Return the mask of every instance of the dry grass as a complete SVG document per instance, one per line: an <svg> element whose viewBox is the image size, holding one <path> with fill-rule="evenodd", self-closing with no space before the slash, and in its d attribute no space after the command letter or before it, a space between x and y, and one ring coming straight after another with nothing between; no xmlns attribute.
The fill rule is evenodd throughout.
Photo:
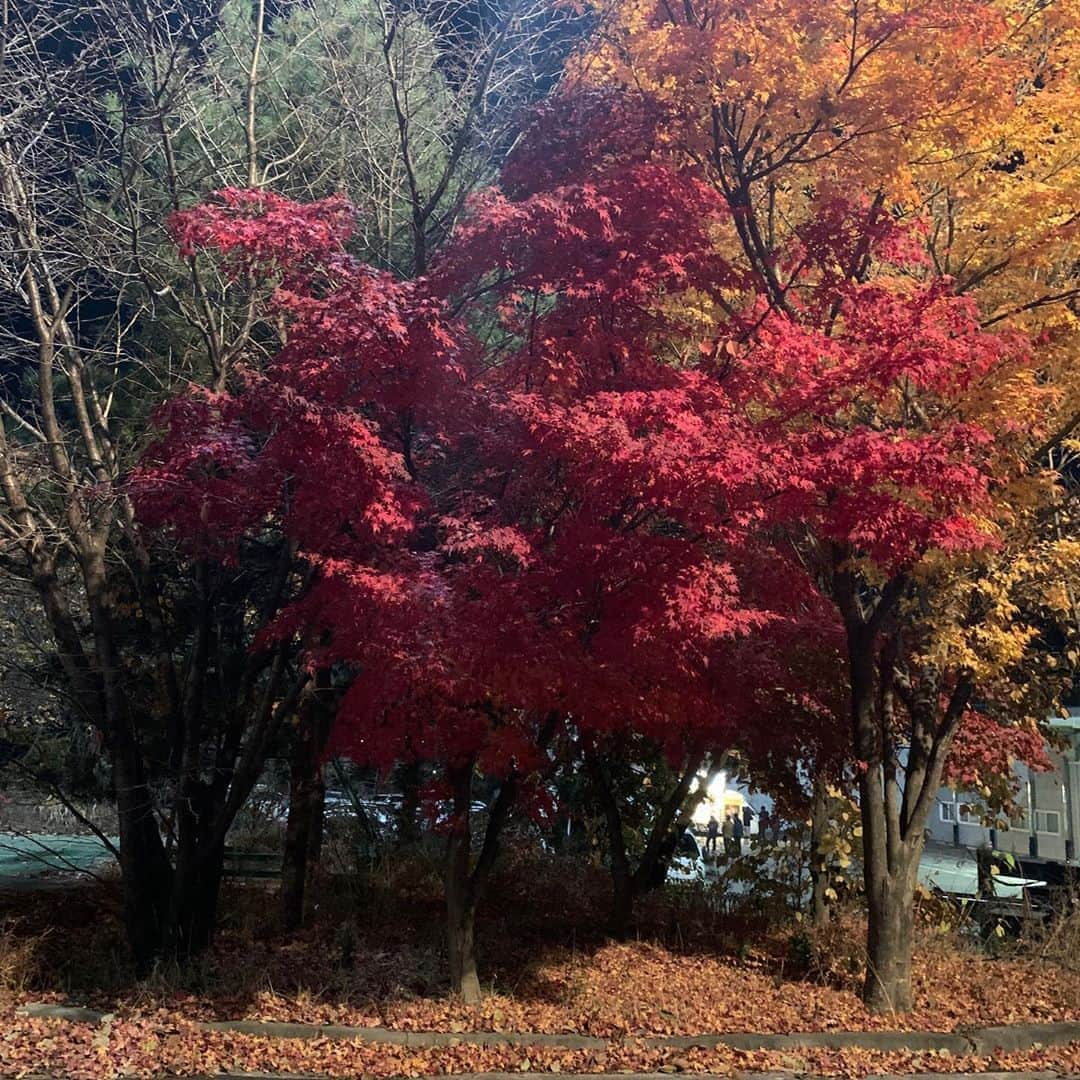
<svg viewBox="0 0 1080 1080"><path fill-rule="evenodd" d="M43 930L29 935L16 918L8 918L0 922L0 990L18 994L24 992L37 983L40 977L39 958L43 946L48 940L49 931Z"/></svg>
<svg viewBox="0 0 1080 1080"><path fill-rule="evenodd" d="M1035 952L1041 959L1058 965L1063 969L1074 974L1080 974L1080 898L1074 897L1069 904L1060 911L1042 928L1032 945Z"/></svg>

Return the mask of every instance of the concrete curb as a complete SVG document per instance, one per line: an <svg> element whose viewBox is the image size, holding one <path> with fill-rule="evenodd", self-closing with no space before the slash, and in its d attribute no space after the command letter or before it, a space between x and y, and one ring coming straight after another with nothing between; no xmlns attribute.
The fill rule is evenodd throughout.
<svg viewBox="0 0 1080 1080"><path fill-rule="evenodd" d="M730 1033L690 1036L647 1037L643 1040L649 1047L678 1049L727 1047L744 1051L781 1051L801 1049L822 1049L839 1050L848 1048L906 1052L944 1051L955 1055L974 1052L974 1041L962 1032L945 1033L916 1031L869 1031L865 1032L808 1032L784 1034ZM1080 1040L1080 1025L1076 1025L1076 1039Z"/></svg>
<svg viewBox="0 0 1080 1080"><path fill-rule="evenodd" d="M864 1080L977 1080L1061 1080L1066 1074L1042 1072L935 1073L903 1074L874 1074L867 1076ZM816 1078L788 1070L780 1071L744 1071L734 1074L686 1073L694 1080L813 1080ZM195 1078L190 1080L326 1080L325 1076L317 1074L278 1074L235 1072ZM547 1080L628 1080L628 1074L558 1074L546 1074ZM453 1074L453 1080L521 1080L522 1073L483 1073L479 1074ZM669 1074L640 1073L632 1075L631 1080L670 1080ZM60 1080L56 1078L41 1077L27 1080ZM436 1080L432 1077L421 1080Z"/></svg>
<svg viewBox="0 0 1080 1080"><path fill-rule="evenodd" d="M198 1026L203 1030L278 1038L309 1039L322 1038L361 1041L415 1047L439 1047L463 1045L496 1046L544 1046L565 1049L607 1049L612 1040L569 1033L565 1034L462 1031L458 1032L409 1031L376 1027L357 1027L254 1021L215 1021L202 1023Z"/></svg>
<svg viewBox="0 0 1080 1080"><path fill-rule="evenodd" d="M55 1019L65 1020L74 1023L100 1024L108 1014L87 1008L57 1005L46 1003L30 1003L16 1008L16 1013L34 1018Z"/></svg>
<svg viewBox="0 0 1080 1080"><path fill-rule="evenodd" d="M932 1073L906 1074L873 1074L868 1076L863 1080L961 1080L965 1077L977 1076L981 1080L1058 1080L1062 1077L1072 1075L1043 1071L1041 1072L982 1072L975 1074L951 1073Z"/></svg>
<svg viewBox="0 0 1080 1080"><path fill-rule="evenodd" d="M903 1074L873 1074L864 1080L976 1080L1061 1080L1063 1073L1042 1072L937 1073ZM248 1072L231 1072L191 1078L188 1080L326 1080L325 1075L311 1074ZM814 1080L789 1070L754 1072L746 1071L734 1074L734 1080L751 1077L755 1080ZM627 1074L558 1074L546 1074L547 1080L627 1080ZM454 1074L453 1080L521 1080L523 1073L506 1073ZM692 1073L692 1080L733 1080L732 1074ZM632 1080L671 1080L668 1074L640 1073L633 1075ZM32 1075L25 1080L63 1080L42 1074ZM422 1080L436 1080L432 1077Z"/></svg>
<svg viewBox="0 0 1080 1080"><path fill-rule="evenodd" d="M644 1073L599 1073L577 1074L547 1073L544 1080L671 1080L670 1074ZM325 1076L314 1074L274 1074L235 1072L204 1077L195 1077L190 1080L326 1080ZM739 1075L759 1080L798 1080L798 1074L787 1070L734 1074L688 1073L695 1080L738 1080ZM474 1073L452 1074L452 1080L522 1080L523 1074L519 1072L501 1073ZM1057 1074L986 1074L991 1076L998 1075L1004 1080L1059 1080ZM936 1080L963 1080L963 1074L953 1074L947 1077L943 1076ZM873 1080L914 1080L909 1078L878 1077ZM421 1078L421 1080L435 1080L435 1078ZM920 1075L917 1080L924 1080L924 1076Z"/></svg>
<svg viewBox="0 0 1080 1080"><path fill-rule="evenodd" d="M743 1051L782 1051L804 1049L858 1049L887 1052L933 1052L957 1055L1020 1051L1080 1042L1080 1021L1039 1024L1024 1024L967 1029L954 1032L899 1031L811 1032L772 1034L739 1032L678 1036L627 1037L619 1040L575 1034L465 1031L459 1032L409 1031L383 1028L241 1020L202 1022L197 1026L202 1030L271 1038L349 1040L421 1048L473 1045L482 1046L542 1046L570 1050L581 1049L602 1050L628 1042L659 1049L715 1048L722 1046ZM113 1016L85 1008L32 1002L16 1011L31 1017L63 1020L97 1025Z"/></svg>
<svg viewBox="0 0 1080 1080"><path fill-rule="evenodd" d="M967 1033L977 1054L986 1054L999 1050L1007 1052L1062 1045L1080 1041L1080 1022L1059 1022L1043 1024L1024 1024L978 1028Z"/></svg>

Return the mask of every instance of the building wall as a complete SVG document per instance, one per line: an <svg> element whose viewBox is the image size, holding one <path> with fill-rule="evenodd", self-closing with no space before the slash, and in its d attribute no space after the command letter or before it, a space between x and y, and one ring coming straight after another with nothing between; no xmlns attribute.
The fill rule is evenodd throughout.
<svg viewBox="0 0 1080 1080"><path fill-rule="evenodd" d="M1052 726L1061 728L1071 741L1067 749L1048 752L1054 768L1047 772L1033 772L1020 763L1014 767L1019 785L1018 813L1007 829L990 828L981 822L975 798L943 787L927 826L930 837L939 842L974 849L984 845L1025 857L1032 855L1057 862L1074 861L1080 857L1080 726L1075 725L1079 715L1066 721L1055 721ZM964 806L972 806L966 814Z"/></svg>
<svg viewBox="0 0 1080 1080"><path fill-rule="evenodd" d="M1053 771L1034 775L1031 784L1037 846L1037 853L1040 857L1058 861L1066 861L1066 842L1068 838L1069 816L1066 800L1065 779L1067 764L1061 755L1053 755L1055 767Z"/></svg>
<svg viewBox="0 0 1080 1080"><path fill-rule="evenodd" d="M1073 861L1080 861L1080 745L1074 746L1074 752L1078 755L1076 759L1067 761L1067 770L1065 778L1068 793L1069 811L1069 837L1071 841L1071 849L1068 857ZM1079 738L1075 744L1080 744Z"/></svg>
<svg viewBox="0 0 1080 1080"><path fill-rule="evenodd" d="M953 793L946 789L942 789L935 806L930 815L927 825L927 831L929 838L943 844L952 844L956 842L952 824L944 820L942 814L942 808L946 801L953 802Z"/></svg>

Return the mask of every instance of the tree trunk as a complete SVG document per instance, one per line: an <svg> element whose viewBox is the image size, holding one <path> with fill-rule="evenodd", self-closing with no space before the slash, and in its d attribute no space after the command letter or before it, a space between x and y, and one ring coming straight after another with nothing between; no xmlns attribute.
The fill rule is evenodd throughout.
<svg viewBox="0 0 1080 1080"><path fill-rule="evenodd" d="M282 867L280 898L282 925L287 932L299 929L304 923L307 913L305 902L310 884L320 862L325 804L325 785L317 759L313 762L308 751L298 747L299 754L294 754L291 775L291 790Z"/></svg>
<svg viewBox="0 0 1080 1080"><path fill-rule="evenodd" d="M328 712L319 692L328 689L328 673L318 672L316 690L309 694L301 711L291 758L290 797L282 870L280 898L282 922L286 931L297 930L304 923L306 887L320 854L325 791L322 775L321 762L329 734Z"/></svg>
<svg viewBox="0 0 1080 1080"><path fill-rule="evenodd" d="M636 898L663 885L666 880L671 860L677 849L679 841L690 824L694 811L706 794L709 785L724 763L726 755L713 754L706 779L692 795L691 788L706 753L697 749L690 751L678 781L660 808L645 848L636 868L632 870L625 844L620 810L600 757L594 749L587 748L584 755L592 792L604 815L609 843L609 857L612 880L612 934L621 941L629 933Z"/></svg>
<svg viewBox="0 0 1080 1080"><path fill-rule="evenodd" d="M297 772L295 755L291 777L290 796L280 890L280 905L282 924L286 931L296 930L303 924L305 891L307 876L313 802L308 780Z"/></svg>
<svg viewBox="0 0 1080 1080"><path fill-rule="evenodd" d="M190 900L191 908L188 933L193 955L198 955L212 944L216 933L218 908L224 869L224 848L213 846L204 851L200 860L200 876Z"/></svg>
<svg viewBox="0 0 1080 1080"><path fill-rule="evenodd" d="M704 797L726 754L713 757L705 782L691 796L691 788L705 757L705 750L693 749L689 753L677 782L660 808L638 865L633 874L633 894L640 896L663 886L667 879L669 868L682 836L690 826L694 810Z"/></svg>
<svg viewBox="0 0 1080 1080"><path fill-rule="evenodd" d="M845 622L849 668L853 746L859 774L860 817L863 830L863 871L868 913L867 968L862 997L870 1010L902 1012L912 1007L911 969L915 890L926 825L953 737L975 686L969 673L960 675L944 713L939 715L941 690L940 672L927 665L920 680L896 678L901 645L895 626L879 650L885 622L895 611L909 584L905 574L896 575L877 590L877 602L868 610L866 583L857 579L850 566L852 551L837 546L833 552L832 591ZM902 766L896 735L895 696L902 697L910 719L907 757Z"/></svg>
<svg viewBox="0 0 1080 1080"><path fill-rule="evenodd" d="M206 805L199 805L193 814L200 827L182 832L178 840L175 869L170 865L152 812L149 791L144 785L124 785L123 778L130 774L130 762L119 752L115 764L126 931L138 975L145 978L161 960L185 963L209 948L214 938L224 859L224 845L213 839Z"/></svg>
<svg viewBox="0 0 1080 1080"><path fill-rule="evenodd" d="M829 922L831 914L827 892L829 885L829 862L823 848L829 825L827 784L822 776L816 774L813 781L810 842L810 868L812 887L812 925L816 928L822 928Z"/></svg>
<svg viewBox="0 0 1080 1080"><path fill-rule="evenodd" d="M933 671L929 672L925 687L906 697L910 722L908 755L902 773L895 736L896 722L892 707L892 688L884 675L879 685L875 711L873 688L874 641L872 633L849 633L856 756L861 760L859 786L863 842L864 881L868 908L867 969L862 998L872 1011L905 1012L912 1007L911 968L913 941L915 889L925 838L924 829L940 783L945 762L959 721L972 693L973 682L966 674L957 681L943 714L940 710L940 685ZM882 665L891 668L893 661L886 654Z"/></svg>
<svg viewBox="0 0 1080 1080"><path fill-rule="evenodd" d="M215 935L221 881L223 876L224 847L208 840L205 835L193 843L191 851L178 856L178 869L174 877L171 907L172 914L165 948L166 954L182 964L204 952L212 943ZM182 862L186 872L181 873L179 867Z"/></svg>
<svg viewBox="0 0 1080 1080"><path fill-rule="evenodd" d="M517 797L519 781L514 771L501 782L497 796L489 809L487 824L480 853L470 871L472 838L469 814L472 800L472 788L475 762L469 762L466 766L449 770L454 810L453 826L448 840L446 882L447 920L447 943L452 990L468 1004L474 1004L481 1000L475 949L475 920L476 912L498 853L500 837ZM538 733L538 747L547 747L554 731L555 720L553 715Z"/></svg>
<svg viewBox="0 0 1080 1080"><path fill-rule="evenodd" d="M584 758L593 794L604 815L608 840L610 870L612 882L612 934L618 940L623 940L627 935L632 918L635 897L634 880L626 849L620 810L599 755L591 748L585 748Z"/></svg>
<svg viewBox="0 0 1080 1080"><path fill-rule="evenodd" d="M418 818L420 782L420 764L416 761L408 761L401 766L399 772L399 780L402 791L402 799L397 821L396 842L398 849L405 849L414 845L419 841Z"/></svg>
<svg viewBox="0 0 1080 1080"><path fill-rule="evenodd" d="M632 878L627 869L622 872L612 863L612 936L619 941L624 941L628 937L633 920L635 903L635 895Z"/></svg>
<svg viewBox="0 0 1080 1080"><path fill-rule="evenodd" d="M451 770L450 779L453 793L454 817L447 847L446 884L447 945L451 990L467 1004L477 1004L481 998L475 951L475 920L476 900L470 868L472 839L469 812L472 790L473 765L470 761L467 766Z"/></svg>
<svg viewBox="0 0 1080 1080"><path fill-rule="evenodd" d="M326 785L324 768L320 766L317 770L314 780L313 802L308 845L309 849L309 862L308 882L317 873L321 863L325 824Z"/></svg>
<svg viewBox="0 0 1080 1080"><path fill-rule="evenodd" d="M887 783L885 771L885 746L875 707L876 634L867 624L848 622L848 639L854 748L859 762L860 815L863 829L863 872L867 906L867 964L863 992L864 1003L874 1012L905 1011L910 1008L911 923L914 882L909 896L905 887L907 875L902 864L907 849L900 835L899 808L893 783Z"/></svg>
<svg viewBox="0 0 1080 1080"><path fill-rule="evenodd" d="M983 843L976 849L977 884L977 897L982 900L993 898L994 894L993 873L993 860L991 847Z"/></svg>
<svg viewBox="0 0 1080 1080"><path fill-rule="evenodd" d="M143 779L138 761L133 759L134 747L115 747L114 752L114 779L119 829L119 846L126 934L138 977L146 977L163 953L173 875L152 810L152 799Z"/></svg>
<svg viewBox="0 0 1080 1080"><path fill-rule="evenodd" d="M462 852L467 847L467 840L455 834L450 839L446 891L447 915L447 945L451 990L467 1004L478 1004L481 996L475 949L475 909L469 897L468 874L461 870Z"/></svg>
<svg viewBox="0 0 1080 1080"><path fill-rule="evenodd" d="M862 998L872 1012L908 1012L913 1006L911 975L913 943L915 874L922 846L920 842L918 851L906 847L895 873L884 875L868 893L867 969Z"/></svg>

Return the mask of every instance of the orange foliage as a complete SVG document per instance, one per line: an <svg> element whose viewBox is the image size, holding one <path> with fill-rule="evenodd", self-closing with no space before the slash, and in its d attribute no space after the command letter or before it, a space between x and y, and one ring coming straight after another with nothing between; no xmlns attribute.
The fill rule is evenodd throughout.
<svg viewBox="0 0 1080 1080"><path fill-rule="evenodd" d="M799 0L698 0L690 5L663 0L612 0L602 45L578 60L578 77L658 98L668 116L660 152L696 166L740 212L751 238L717 238L727 248L753 247L764 264L830 191L879 200L895 217L924 219L931 272L953 278L959 291L975 296L991 326L1024 329L1038 344L1037 363L1028 371L980 381L966 406L972 415L996 415L1003 429L1021 422L1029 454L1080 422L1078 231L1080 227L1080 76L1075 60L1080 43L1079 0L854 0L841 4L817 4ZM1030 485L1009 491L1006 502L1037 498ZM1014 521L1018 511L1001 507L1002 519Z"/></svg>
<svg viewBox="0 0 1080 1080"><path fill-rule="evenodd" d="M1080 447L1080 232L1080 0L853 0L835 5L798 0L610 0L600 45L577 60L576 78L658 101L666 121L653 152L690 167L722 193L734 214L715 239L726 255L757 267L759 287L774 307L787 307L798 273L775 256L824 201L835 193L921 226L927 262L905 275L942 277L977 304L986 328L1023 331L1031 345L1032 363L980 372L953 408L995 434L999 483L981 524L998 542L997 550L963 558L931 551L914 574L920 601L907 612L921 646L911 666L972 678L998 718L1033 732L1068 682L1078 654L1070 645L1066 660L1040 649L1039 630L1057 624L1067 637L1079 633L1080 555L1058 471L1066 449ZM703 299L698 315L704 339L715 313ZM918 389L897 387L919 417Z"/></svg>

